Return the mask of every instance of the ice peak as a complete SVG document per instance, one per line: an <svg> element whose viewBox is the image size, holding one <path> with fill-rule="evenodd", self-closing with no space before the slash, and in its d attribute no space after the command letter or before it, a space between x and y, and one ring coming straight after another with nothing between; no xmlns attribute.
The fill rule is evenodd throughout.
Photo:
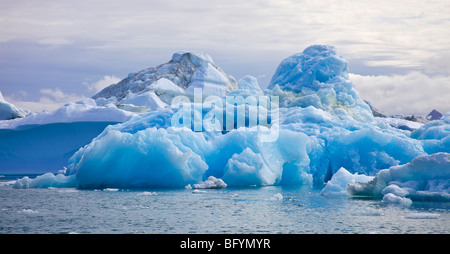
<svg viewBox="0 0 450 254"><path fill-rule="evenodd" d="M3 120L7 120L24 117L30 113L30 111L26 109L22 109L17 107L11 103L7 102L0 91L0 121Z"/></svg>
<svg viewBox="0 0 450 254"><path fill-rule="evenodd" d="M341 77L347 80L347 61L342 56L338 54L334 46L320 45L312 45L304 50L302 53L298 53L291 56L282 61L278 67L270 83L268 88L271 89L277 84L284 89L296 92L301 92L302 87L307 87L316 90L320 87L319 83L332 83L335 77Z"/></svg>
<svg viewBox="0 0 450 254"><path fill-rule="evenodd" d="M209 63L214 64L212 57L208 54L203 52L187 51L183 50L185 51L180 51L173 54L172 59L172 61L177 62L181 62L184 57L189 58L189 59L195 66L200 67L205 65Z"/></svg>
<svg viewBox="0 0 450 254"><path fill-rule="evenodd" d="M185 93L191 93L196 88L203 88L203 95L216 95L223 96L231 91L236 90L238 86L236 80L231 76L226 73L219 67L215 65L210 55L202 52L186 51L180 51L173 54L169 62L153 67L148 68L135 73L130 73L128 77L116 84L107 87L91 98L97 100L108 100L114 97L116 103L121 104L139 103L134 106L165 105L169 104L174 96ZM156 91L156 96L149 96L148 91ZM160 104L159 100L164 102ZM121 100L126 99L126 101ZM145 100L150 99L150 101Z"/></svg>

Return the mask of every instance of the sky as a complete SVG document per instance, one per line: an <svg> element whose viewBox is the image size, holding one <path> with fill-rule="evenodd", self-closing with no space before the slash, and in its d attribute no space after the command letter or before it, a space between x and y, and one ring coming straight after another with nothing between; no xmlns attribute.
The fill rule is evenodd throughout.
<svg viewBox="0 0 450 254"><path fill-rule="evenodd" d="M342 0L338 1L264 0L181 0L147 1L81 0L76 1L46 0L35 1L11 0L1 0L0 5L0 90L7 101L33 111L52 110L72 101L76 101L92 96L106 86L116 83L131 73L170 61L173 53L182 50L202 51L211 55L217 65L238 80L247 74L256 77L263 88L267 86L279 63L288 56L295 54L314 44L333 45L349 62L349 75L361 97L388 114L418 114L425 115L434 108L443 113L450 111L450 1L390 1Z"/></svg>

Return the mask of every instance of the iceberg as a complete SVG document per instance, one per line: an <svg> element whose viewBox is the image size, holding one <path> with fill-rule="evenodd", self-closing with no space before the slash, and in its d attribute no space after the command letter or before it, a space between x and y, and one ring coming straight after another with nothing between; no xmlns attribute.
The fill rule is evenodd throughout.
<svg viewBox="0 0 450 254"><path fill-rule="evenodd" d="M268 88L274 90L277 86L284 91L291 91L297 94L309 96L300 98L303 105L309 101L313 101L322 109L329 111L338 107L345 108L356 120L363 121L373 121L373 116L369 105L360 98L348 76L347 62L342 56L338 54L336 48L332 46L322 45L314 45L305 49L302 53L298 53L283 60L277 69L269 84ZM297 105L294 100L293 106ZM320 102L317 98L320 98Z"/></svg>
<svg viewBox="0 0 450 254"><path fill-rule="evenodd" d="M0 121L3 120L8 120L12 119L25 117L26 115L30 113L30 111L28 110L19 108L12 104L8 102L4 99L2 94L0 90Z"/></svg>
<svg viewBox="0 0 450 254"><path fill-rule="evenodd" d="M438 120L431 121L411 133L411 137L419 140L423 143L423 147L425 151L429 154L435 153L442 152L450 153L450 112L448 112Z"/></svg>
<svg viewBox="0 0 450 254"><path fill-rule="evenodd" d="M88 98L81 101L73 103L69 103L56 110L37 113L31 113L24 117L10 120L0 121L0 170L4 173L35 173L56 172L66 166L69 159L79 148L89 143L97 136L109 125L127 121L137 114L119 109L115 105L111 104L104 106L98 106L93 99Z"/></svg>
<svg viewBox="0 0 450 254"><path fill-rule="evenodd" d="M216 178L213 176L209 176L208 179L203 182L196 184L195 184L190 188L197 189L219 189L227 187L227 184L221 179ZM184 188L189 189L190 187L190 185L189 185Z"/></svg>
<svg viewBox="0 0 450 254"><path fill-rule="evenodd" d="M420 156L408 163L403 165L390 167L379 171L372 180L364 183L357 182L351 183L347 186L347 191L352 195L378 197L382 197L385 202L401 203L408 199L413 201L416 200L441 201L450 201L450 153L436 153L436 154Z"/></svg>
<svg viewBox="0 0 450 254"><path fill-rule="evenodd" d="M255 77L248 75L247 75L238 81L238 88L240 89L258 92L261 92L261 89L257 80Z"/></svg>
<svg viewBox="0 0 450 254"><path fill-rule="evenodd" d="M254 77L246 76L237 82L215 65L210 56L203 53L182 52L173 54L171 62L131 74L119 83L106 88L94 97L94 103L115 107L115 103L131 103L126 105L153 107L149 112L134 113L132 118L117 124L108 126L89 143L78 149L68 161L67 169L58 175L58 179L66 177L72 179L66 183L73 186L74 180L79 188L182 188L186 186L215 186L219 180L229 186L303 185L325 187L322 193L329 196L340 195L348 191L353 195L370 194L391 203L396 200L421 199L446 200L449 176L446 172L448 153L431 154L432 151L447 151L450 146L448 142L448 116L418 127L415 131L399 129L375 118L369 105L361 99L348 77L347 62L333 46L313 45L303 51L283 60L277 69L268 88L262 91ZM407 168L403 174L387 179L382 186L371 188L385 172L400 172L402 168ZM422 166L414 166L430 157L433 172ZM42 180L35 178L29 183L16 186L39 187ZM416 177L402 178L410 173ZM403 188L414 188L414 192ZM426 181L426 187L420 185ZM390 185L397 184L398 188Z"/></svg>
<svg viewBox="0 0 450 254"><path fill-rule="evenodd" d="M21 126L34 125L39 125L55 123L89 122L124 122L129 120L136 115L130 112L121 110L111 103L104 106L98 106L94 100L90 98L85 99L77 102L71 102L58 109L50 111L45 111L38 113L33 112L24 117L6 121L0 121L0 129L13 129Z"/></svg>
<svg viewBox="0 0 450 254"><path fill-rule="evenodd" d="M353 174L349 172L344 168L340 168L332 177L326 184L324 188L322 189L320 194L324 196L347 196L347 185L350 184L366 182L373 180L373 176L368 176L363 174L361 175L357 173Z"/></svg>

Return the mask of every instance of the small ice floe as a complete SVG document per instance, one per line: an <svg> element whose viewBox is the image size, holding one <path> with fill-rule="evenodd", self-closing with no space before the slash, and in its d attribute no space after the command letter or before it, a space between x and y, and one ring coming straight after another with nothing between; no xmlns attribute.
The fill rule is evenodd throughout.
<svg viewBox="0 0 450 254"><path fill-rule="evenodd" d="M195 189L219 189L227 187L227 184L221 179L217 178L213 176L209 176L208 179L198 184L193 184L192 188Z"/></svg>
<svg viewBox="0 0 450 254"><path fill-rule="evenodd" d="M141 196L152 196L159 195L155 192L144 191L144 192L139 193L136 195Z"/></svg>
<svg viewBox="0 0 450 254"><path fill-rule="evenodd" d="M282 201L283 199L283 197L281 193L278 193L274 195L268 200L277 201Z"/></svg>
<svg viewBox="0 0 450 254"><path fill-rule="evenodd" d="M118 188L106 188L102 190L105 191L115 192L119 190Z"/></svg>
<svg viewBox="0 0 450 254"><path fill-rule="evenodd" d="M404 217L408 219L436 219L441 215L434 213L409 213L404 216Z"/></svg>
<svg viewBox="0 0 450 254"><path fill-rule="evenodd" d="M191 192L194 194L201 194L206 193L206 191L197 189L195 189Z"/></svg>
<svg viewBox="0 0 450 254"><path fill-rule="evenodd" d="M354 214L354 215L359 216L384 216L385 214L384 212L376 210L371 209L367 209L359 213Z"/></svg>
<svg viewBox="0 0 450 254"><path fill-rule="evenodd" d="M387 193L389 194L384 195L382 201L380 202L384 205L391 205L403 207L407 207L411 206L412 202L412 200L408 198L404 197L398 196L392 193Z"/></svg>
<svg viewBox="0 0 450 254"><path fill-rule="evenodd" d="M18 213L30 215L38 214L39 212L35 210L29 209L22 209L22 210L18 212Z"/></svg>

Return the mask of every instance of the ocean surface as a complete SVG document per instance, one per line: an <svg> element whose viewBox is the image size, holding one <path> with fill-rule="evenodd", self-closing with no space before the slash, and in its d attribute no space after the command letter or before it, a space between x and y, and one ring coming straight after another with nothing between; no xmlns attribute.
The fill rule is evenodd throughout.
<svg viewBox="0 0 450 254"><path fill-rule="evenodd" d="M121 189L86 190L69 188L27 189L14 189L11 184L13 180L24 176L0 175L0 234L62 234L75 233L86 234L99 233L104 234L127 233L177 234L212 233L241 234L239 233L288 234L316 233L325 234L329 233L346 234L360 233L401 234L426 234L430 233L443 234L450 234L450 202L415 202L408 208L382 205L379 200L344 197L332 198L320 196L320 189L313 189L303 186L284 187L280 186L215 189L200 190L180 189L125 190Z"/></svg>

